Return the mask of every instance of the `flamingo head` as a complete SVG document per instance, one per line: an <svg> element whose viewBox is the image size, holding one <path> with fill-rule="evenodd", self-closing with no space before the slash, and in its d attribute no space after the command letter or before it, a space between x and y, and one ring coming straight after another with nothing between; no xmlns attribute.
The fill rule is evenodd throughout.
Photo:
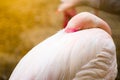
<svg viewBox="0 0 120 80"><path fill-rule="evenodd" d="M86 12L81 12L83 13L78 14L71 19L68 23L65 29L65 32L69 33L74 32L85 29L94 28L100 28L104 30L110 34L111 36L111 33L112 35L111 30L109 26L105 21L98 17L90 13Z"/></svg>

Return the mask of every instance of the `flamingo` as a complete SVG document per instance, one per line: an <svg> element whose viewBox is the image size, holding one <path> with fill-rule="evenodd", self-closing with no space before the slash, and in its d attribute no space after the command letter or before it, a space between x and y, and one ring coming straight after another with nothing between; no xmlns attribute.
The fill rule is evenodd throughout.
<svg viewBox="0 0 120 80"><path fill-rule="evenodd" d="M64 16L63 27L66 27L67 23L70 19L71 18L77 14L75 8L78 6L86 6L94 8L94 12L98 17L99 12L97 11L100 10L113 14L118 15L120 15L120 0L108 0L110 1L106 0L61 0L61 2L62 2L58 8L58 12L63 12Z"/></svg>
<svg viewBox="0 0 120 80"><path fill-rule="evenodd" d="M79 14L78 14L71 19L68 23L65 29L63 29L59 31L55 34L37 45L32 49L22 58L13 71L11 75L9 80L115 80L117 73L116 53L115 45L113 40L111 36L112 35L111 30L108 24L104 21L98 17L93 14L87 12L83 12Z"/></svg>

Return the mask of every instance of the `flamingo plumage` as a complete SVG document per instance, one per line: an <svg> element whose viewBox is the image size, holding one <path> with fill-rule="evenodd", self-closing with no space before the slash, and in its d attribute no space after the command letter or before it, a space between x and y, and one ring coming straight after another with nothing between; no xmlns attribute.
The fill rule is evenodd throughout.
<svg viewBox="0 0 120 80"><path fill-rule="evenodd" d="M73 17L68 23L66 28L61 30L52 36L40 43L27 53L20 61L12 73L9 80L115 80L117 73L116 53L116 50L114 42L111 36L111 30L107 23L101 19L92 14L87 12L83 12ZM89 21L85 20L88 18ZM86 16L88 17L82 17L84 16L82 15ZM89 23L93 22L92 23L92 24Z"/></svg>

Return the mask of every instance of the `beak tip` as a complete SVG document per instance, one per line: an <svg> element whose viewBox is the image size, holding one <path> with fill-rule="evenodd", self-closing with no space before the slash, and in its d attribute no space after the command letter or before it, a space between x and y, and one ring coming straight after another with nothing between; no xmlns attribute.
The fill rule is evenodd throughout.
<svg viewBox="0 0 120 80"><path fill-rule="evenodd" d="M74 28L66 28L65 31L67 33L77 32L78 30Z"/></svg>

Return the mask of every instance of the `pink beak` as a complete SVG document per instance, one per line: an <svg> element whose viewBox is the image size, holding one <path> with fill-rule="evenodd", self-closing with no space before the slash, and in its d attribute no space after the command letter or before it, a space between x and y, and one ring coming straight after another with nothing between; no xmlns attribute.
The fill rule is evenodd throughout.
<svg viewBox="0 0 120 80"><path fill-rule="evenodd" d="M66 31L64 32L68 33L77 32L79 30L75 28L68 28L64 30Z"/></svg>

